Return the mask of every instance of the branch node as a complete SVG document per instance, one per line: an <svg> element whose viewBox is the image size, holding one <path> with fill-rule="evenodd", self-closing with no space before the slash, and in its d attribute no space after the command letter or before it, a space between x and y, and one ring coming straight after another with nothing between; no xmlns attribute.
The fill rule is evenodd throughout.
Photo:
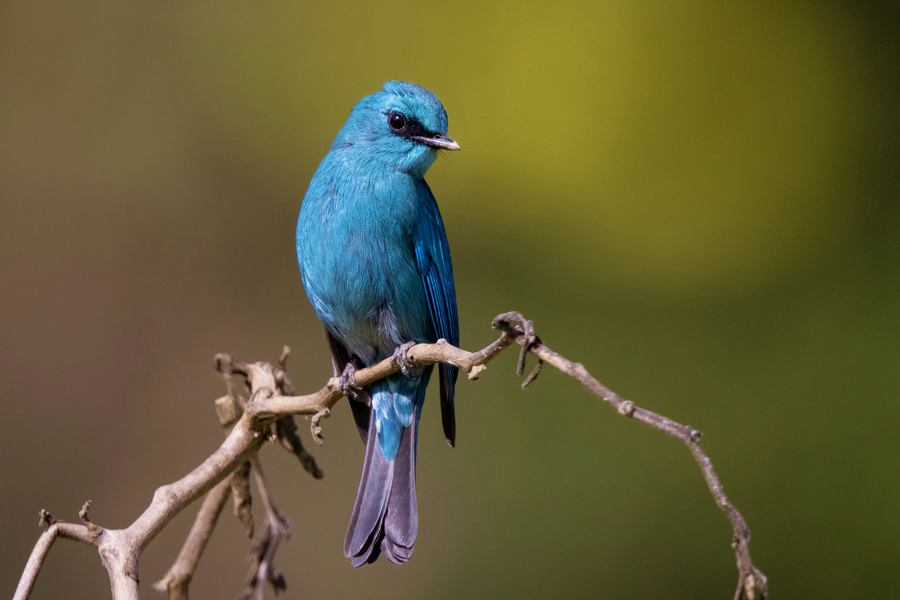
<svg viewBox="0 0 900 600"><path fill-rule="evenodd" d="M496 316L491 325L493 329L499 330L504 332L515 338L523 334L527 335L526 326L527 321L520 313L513 311ZM516 331L515 328L518 324L520 331Z"/></svg>
<svg viewBox="0 0 900 600"><path fill-rule="evenodd" d="M692 429L690 432L690 441L696 444L700 442L702 436L702 432L695 430Z"/></svg>
<svg viewBox="0 0 900 600"><path fill-rule="evenodd" d="M471 368L468 373L468 379L472 381L477 380L478 378L487 368L485 365L481 364L480 365L476 365Z"/></svg>
<svg viewBox="0 0 900 600"><path fill-rule="evenodd" d="M259 404L275 395L275 391L268 387L259 387L252 395L248 401L245 410L252 415L259 414L260 410Z"/></svg>
<svg viewBox="0 0 900 600"><path fill-rule="evenodd" d="M622 415L628 417L632 417L634 413L634 402L627 400L618 405L617 411Z"/></svg>
<svg viewBox="0 0 900 600"><path fill-rule="evenodd" d="M492 327L502 331L506 334L515 339L521 346L516 372L518 376L523 376L526 358L528 352L542 344L541 340L534 332L533 322L524 318L519 312L509 312L496 316L492 323ZM534 373L534 377L538 376Z"/></svg>
<svg viewBox="0 0 900 600"><path fill-rule="evenodd" d="M322 428L319 425L320 419L329 417L331 413L329 409L325 408L317 412L311 419L311 435L318 446L323 444Z"/></svg>

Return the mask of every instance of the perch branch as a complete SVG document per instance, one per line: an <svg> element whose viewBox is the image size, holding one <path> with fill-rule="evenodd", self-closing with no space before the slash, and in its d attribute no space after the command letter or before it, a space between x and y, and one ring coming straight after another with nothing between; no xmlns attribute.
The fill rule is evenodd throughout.
<svg viewBox="0 0 900 600"><path fill-rule="evenodd" d="M98 527L79 526L76 539L98 546L110 576L114 600L137 598L137 560L140 553L171 520L191 502L220 483L240 465L255 456L265 439L277 439L274 425L278 419L297 414L313 415L311 427L314 439L319 439L320 421L343 395L340 378L331 378L325 387L312 394L296 396L284 372L287 356L285 350L276 368L267 363L246 363L222 354L215 356L214 365L230 381L231 372L245 376L251 389L251 395L225 442L203 463L182 479L157 490L150 505L132 525L124 530L104 530ZM502 333L497 340L482 350L472 353L452 346L442 339L433 344L417 344L407 351L407 361L420 366L437 363L452 364L467 372L470 379L476 379L492 359L509 346L517 344L521 347L517 370L522 375L528 353L535 355L539 362L524 384L533 381L541 364L547 363L580 382L591 392L611 405L622 415L639 420L680 440L687 445L698 464L716 503L726 514L732 525L739 578L735 599L755 600L757 590L763 600L767 598L766 578L751 562L748 549L749 529L740 514L727 499L709 460L699 447L700 432L644 409L620 397L597 381L581 364L571 362L550 349L534 334L532 323L517 313L506 313L494 319L492 326ZM276 514L261 479L260 489L267 506L266 530L270 535L255 548L259 562L253 584L267 581L278 588L280 576L270 564L274 550L286 534L283 517L269 518ZM51 524L50 529L39 539L20 582L16 600L27 598L44 558L56 536L64 534L60 524ZM355 372L356 384L362 388L401 369L395 360L389 358ZM260 597L261 587L254 584L251 594ZM274 535L281 526L285 534Z"/></svg>

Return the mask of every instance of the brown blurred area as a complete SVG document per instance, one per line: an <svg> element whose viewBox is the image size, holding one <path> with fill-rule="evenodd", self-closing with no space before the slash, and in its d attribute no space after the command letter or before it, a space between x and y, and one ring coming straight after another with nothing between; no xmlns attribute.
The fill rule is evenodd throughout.
<svg viewBox="0 0 900 600"><path fill-rule="evenodd" d="M130 3L8 0L0 5L0 353L2 557L0 594L11 594L37 536L40 508L68 521L91 498L93 521L110 528L127 526L148 503L156 487L186 474L222 440L211 402L225 390L210 365L215 353L275 362L284 343L294 348L288 371L299 390L316 390L330 373L324 337L304 295L293 250L296 216L309 179L355 101L391 79L414 80L440 96L463 151L437 161L428 178L442 209L454 258L464 347L476 349L493 340L489 322L498 313L517 309L533 320L543 340L634 402L699 429L728 494L752 528L751 556L770 579L773 597L893 597L900 592L895 574L900 550L898 418L900 414L900 190L898 106L900 99L900 9L892 2L751 3L480 3ZM420 533L413 561L402 567L380 562L354 571L340 551L364 452L345 405L324 423L326 445L313 448L326 477L316 482L279 448L265 447L262 461L295 534L276 560L288 581L287 597L572 598L729 597L736 577L727 521L713 503L688 452L678 443L620 417L550 369L523 393L510 355L499 358L477 383L461 382L458 392L458 448L446 448L433 397L424 408L418 470ZM35 588L34 599L108 597L108 580L93 549L58 541ZM248 543L237 520L224 515L193 582L195 597L231 597L241 589ZM174 558L194 514L191 508L166 529L141 559L141 588L146 597Z"/></svg>

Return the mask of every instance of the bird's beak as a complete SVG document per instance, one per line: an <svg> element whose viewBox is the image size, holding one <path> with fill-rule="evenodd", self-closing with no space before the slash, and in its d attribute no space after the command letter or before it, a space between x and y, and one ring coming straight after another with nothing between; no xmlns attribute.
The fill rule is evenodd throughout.
<svg viewBox="0 0 900 600"><path fill-rule="evenodd" d="M441 134L433 134L435 135L421 136L416 136L412 138L419 142L432 147L445 150L456 151L460 150L460 147L458 143L446 136Z"/></svg>

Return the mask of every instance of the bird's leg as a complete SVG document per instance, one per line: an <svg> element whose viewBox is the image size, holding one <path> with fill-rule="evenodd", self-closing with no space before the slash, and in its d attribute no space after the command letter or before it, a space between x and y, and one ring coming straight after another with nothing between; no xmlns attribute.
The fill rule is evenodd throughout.
<svg viewBox="0 0 900 600"><path fill-rule="evenodd" d="M391 358L391 362L392 366L399 368L403 375L408 378L414 378L417 373L411 373L411 370L416 369L416 365L410 362L407 355L408 350L417 343L413 341L409 341L397 347L394 352Z"/></svg>
<svg viewBox="0 0 900 600"><path fill-rule="evenodd" d="M352 362L348 362L345 366L340 378L340 387L343 394L349 398L356 399L358 394L361 389L356 383L355 376L354 374L356 369Z"/></svg>

